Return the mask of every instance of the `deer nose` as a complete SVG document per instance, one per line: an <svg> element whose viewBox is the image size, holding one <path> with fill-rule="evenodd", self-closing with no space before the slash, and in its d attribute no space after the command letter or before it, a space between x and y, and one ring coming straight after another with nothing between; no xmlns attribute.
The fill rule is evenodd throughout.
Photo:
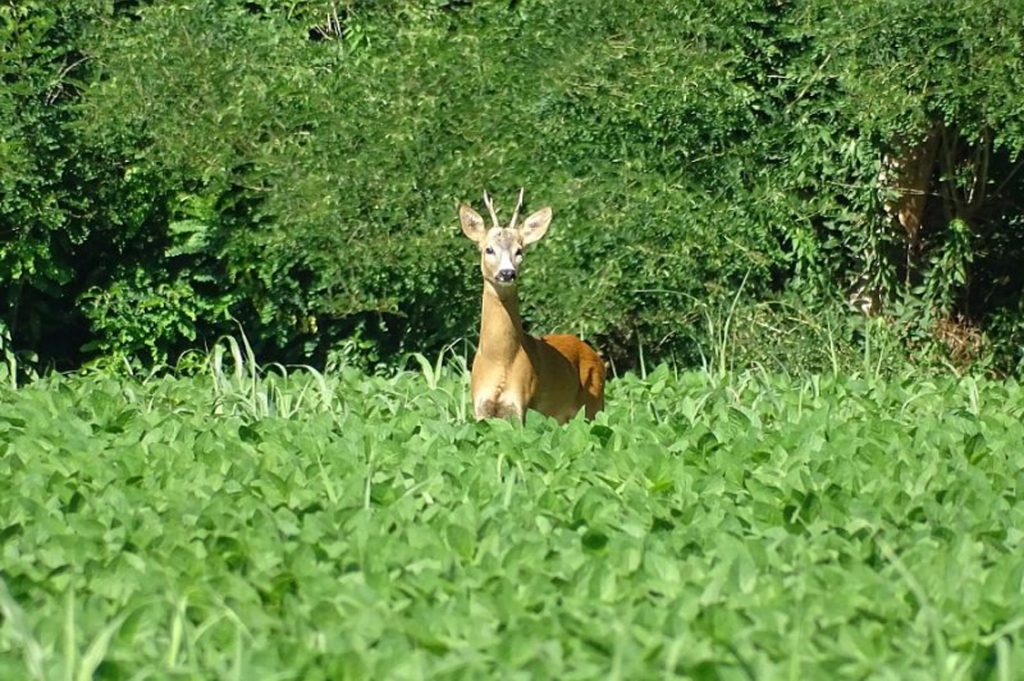
<svg viewBox="0 0 1024 681"><path fill-rule="evenodd" d="M502 269L497 272L495 277L497 281L505 283L510 282L515 280L516 276L516 270L508 268L510 269Z"/></svg>

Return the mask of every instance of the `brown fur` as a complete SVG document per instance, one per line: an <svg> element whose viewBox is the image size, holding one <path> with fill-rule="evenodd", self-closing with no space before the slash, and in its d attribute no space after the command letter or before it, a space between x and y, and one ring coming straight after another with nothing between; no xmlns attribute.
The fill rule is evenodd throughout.
<svg viewBox="0 0 1024 681"><path fill-rule="evenodd" d="M573 335L558 334L544 336L539 339L539 343L549 346L568 360L576 370L579 387L576 410L583 405L586 409L587 419L593 419L597 412L604 408L605 365L601 357L590 346Z"/></svg>

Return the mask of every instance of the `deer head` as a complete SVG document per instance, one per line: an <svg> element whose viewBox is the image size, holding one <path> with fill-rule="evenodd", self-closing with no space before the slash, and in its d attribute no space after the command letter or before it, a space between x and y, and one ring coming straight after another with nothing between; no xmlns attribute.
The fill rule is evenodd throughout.
<svg viewBox="0 0 1024 681"><path fill-rule="evenodd" d="M493 227L487 228L481 215L467 204L462 204L458 210L463 233L478 245L481 255L481 269L484 279L500 291L514 288L522 261L524 248L544 237L552 218L552 208L545 207L531 214L517 227L516 222L523 202L524 190L520 189L517 203L508 227L501 227L490 195L485 191L483 199L492 219Z"/></svg>

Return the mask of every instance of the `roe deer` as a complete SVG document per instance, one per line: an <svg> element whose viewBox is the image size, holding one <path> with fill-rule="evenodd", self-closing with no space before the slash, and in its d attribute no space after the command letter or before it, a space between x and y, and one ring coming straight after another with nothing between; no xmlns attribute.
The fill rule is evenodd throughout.
<svg viewBox="0 0 1024 681"><path fill-rule="evenodd" d="M478 420L492 417L512 418L525 422L526 409L534 409L565 424L584 407L589 420L604 406L605 369L602 358L588 345L573 335L550 335L537 338L523 332L519 310L517 282L523 249L544 236L552 220L552 210L548 206L531 214L517 227L516 222L523 199L522 188L509 227L501 228L490 195L484 192L484 202L492 218L493 227L487 228L481 215L464 203L458 208L462 231L479 246L483 281L482 309L479 347L472 366L471 390L475 416Z"/></svg>

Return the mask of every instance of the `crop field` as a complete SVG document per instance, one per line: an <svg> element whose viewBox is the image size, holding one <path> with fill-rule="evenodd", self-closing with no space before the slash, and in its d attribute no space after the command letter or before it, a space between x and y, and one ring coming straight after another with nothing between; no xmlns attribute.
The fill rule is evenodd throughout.
<svg viewBox="0 0 1024 681"><path fill-rule="evenodd" d="M0 679L419 679L423 678L692 679L1021 679L1024 672L1024 394L1017 383L973 378L884 380L848 377L803 379L752 373L723 377L658 369L643 379L629 375L611 383L608 408L593 424L578 419L563 427L533 416L524 428L504 422L471 422L462 372L424 365L422 371L372 378L349 368L324 375L302 370L256 373L224 366L192 378L49 377L0 395Z"/></svg>

